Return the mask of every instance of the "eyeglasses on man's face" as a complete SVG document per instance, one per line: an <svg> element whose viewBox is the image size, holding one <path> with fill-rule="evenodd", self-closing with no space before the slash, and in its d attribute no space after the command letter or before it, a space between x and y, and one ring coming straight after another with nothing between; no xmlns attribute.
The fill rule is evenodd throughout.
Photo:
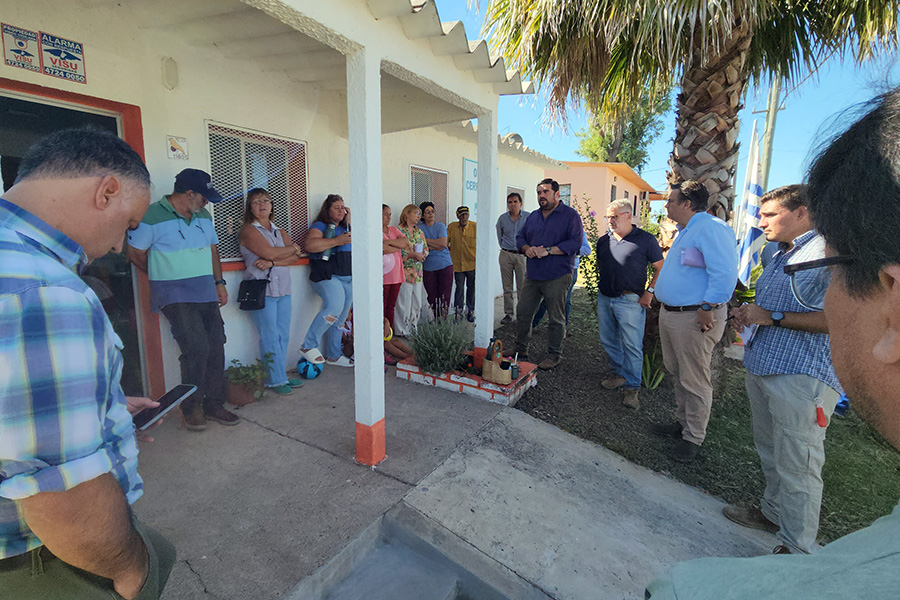
<svg viewBox="0 0 900 600"><path fill-rule="evenodd" d="M618 213L618 214L610 216L609 215L605 216L605 219L609 222L613 222L617 221L619 217L621 217L629 214L631 213Z"/></svg>
<svg viewBox="0 0 900 600"><path fill-rule="evenodd" d="M831 277L831 271L829 267L846 264L853 262L853 257L844 255L838 255L829 257L792 264L785 265L783 269L785 274L791 276L791 290L796 300L804 307L814 311L824 311L824 299Z"/></svg>

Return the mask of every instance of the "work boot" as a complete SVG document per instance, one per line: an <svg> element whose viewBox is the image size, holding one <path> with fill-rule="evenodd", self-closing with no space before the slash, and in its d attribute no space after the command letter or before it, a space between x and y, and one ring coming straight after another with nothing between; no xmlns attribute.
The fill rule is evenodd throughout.
<svg viewBox="0 0 900 600"><path fill-rule="evenodd" d="M626 383L626 380L620 376L616 375L600 382L603 388L610 390L617 389Z"/></svg>
<svg viewBox="0 0 900 600"><path fill-rule="evenodd" d="M669 456L675 460L682 463L690 463L696 458L699 452L700 446L686 440L682 439L677 441L669 452Z"/></svg>
<svg viewBox="0 0 900 600"><path fill-rule="evenodd" d="M676 438L681 437L683 428L681 424L676 421L669 423L657 423L651 425L651 433L660 437L672 437Z"/></svg>
<svg viewBox="0 0 900 600"><path fill-rule="evenodd" d="M771 521L765 516L759 508L753 507L747 508L735 505L727 505L722 511L724 516L733 522L745 527L776 533L779 529L779 525Z"/></svg>
<svg viewBox="0 0 900 600"><path fill-rule="evenodd" d="M188 431L196 432L203 431L207 428L207 423L200 404L197 404L187 408L182 405L182 411L184 418L185 426Z"/></svg>
<svg viewBox="0 0 900 600"><path fill-rule="evenodd" d="M558 355L550 355L539 364L538 368L542 370L549 370L553 369L559 365L561 361L561 357Z"/></svg>
<svg viewBox="0 0 900 600"><path fill-rule="evenodd" d="M229 411L222 406L214 406L216 407L207 408L205 412L206 418L227 426L232 426L237 425L240 419L237 415Z"/></svg>
<svg viewBox="0 0 900 600"><path fill-rule="evenodd" d="M638 389L626 389L624 395L623 400L623 404L627 407L633 409L639 409Z"/></svg>

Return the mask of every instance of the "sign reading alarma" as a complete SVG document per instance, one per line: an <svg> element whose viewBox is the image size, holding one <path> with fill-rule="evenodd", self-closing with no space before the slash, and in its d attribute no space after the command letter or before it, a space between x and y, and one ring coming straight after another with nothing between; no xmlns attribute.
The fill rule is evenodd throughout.
<svg viewBox="0 0 900 600"><path fill-rule="evenodd" d="M83 44L44 32L35 32L3 23L2 34L5 64L80 83L86 83Z"/></svg>
<svg viewBox="0 0 900 600"><path fill-rule="evenodd" d="M6 65L26 69L31 71L40 72L40 50L36 32L23 29L3 23L2 28L2 38L4 50L4 60Z"/></svg>
<svg viewBox="0 0 900 600"><path fill-rule="evenodd" d="M43 73L49 75L81 83L86 83L86 79L84 67L84 50L82 44L40 31L42 58L42 67Z"/></svg>

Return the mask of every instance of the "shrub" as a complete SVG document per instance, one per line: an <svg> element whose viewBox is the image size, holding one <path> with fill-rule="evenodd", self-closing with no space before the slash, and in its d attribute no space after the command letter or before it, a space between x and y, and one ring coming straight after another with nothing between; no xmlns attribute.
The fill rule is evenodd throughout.
<svg viewBox="0 0 900 600"><path fill-rule="evenodd" d="M452 316L436 318L432 321L420 321L410 334L409 341L414 352L417 364L425 372L435 374L445 373L459 368L465 359L465 351L471 348L470 332L465 323L456 321Z"/></svg>
<svg viewBox="0 0 900 600"><path fill-rule="evenodd" d="M249 365L244 365L237 359L233 359L230 366L225 371L226 380L232 383L256 388L253 395L258 401L264 395L263 383L268 374L269 365L273 363L273 353L268 353Z"/></svg>

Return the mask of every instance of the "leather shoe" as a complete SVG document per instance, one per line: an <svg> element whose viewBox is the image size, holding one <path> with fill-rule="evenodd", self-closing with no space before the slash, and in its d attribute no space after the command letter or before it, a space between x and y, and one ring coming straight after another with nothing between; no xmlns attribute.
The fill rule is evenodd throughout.
<svg viewBox="0 0 900 600"><path fill-rule="evenodd" d="M232 426L237 425L240 419L237 415L220 406L216 406L205 410L205 414L206 418L226 426Z"/></svg>
<svg viewBox="0 0 900 600"><path fill-rule="evenodd" d="M629 408L634 409L639 409L638 389L626 389L623 399L623 405Z"/></svg>
<svg viewBox="0 0 900 600"><path fill-rule="evenodd" d="M553 369L559 365L561 361L561 357L552 355L542 361L538 366L539 369L544 370L549 370Z"/></svg>
<svg viewBox="0 0 900 600"><path fill-rule="evenodd" d="M660 437L672 437L676 438L681 437L683 428L681 424L676 421L675 422L663 424L661 423L656 423L651 425L651 433Z"/></svg>
<svg viewBox="0 0 900 600"><path fill-rule="evenodd" d="M669 456L675 460L682 463L690 463L696 458L699 452L700 446L686 440L682 439L677 441L670 451Z"/></svg>
<svg viewBox="0 0 900 600"><path fill-rule="evenodd" d="M201 407L198 405L187 411L186 412L182 406L182 411L184 418L185 426L188 431L196 432L203 431L207 428L207 423Z"/></svg>
<svg viewBox="0 0 900 600"><path fill-rule="evenodd" d="M626 383L626 380L622 377L617 375L604 380L601 382L601 386L606 389L611 390L616 389L620 387Z"/></svg>
<svg viewBox="0 0 900 600"><path fill-rule="evenodd" d="M722 511L724 516L733 522L746 527L776 533L779 529L779 525L771 521L765 516L759 508L753 507L747 508L735 505L727 505Z"/></svg>

